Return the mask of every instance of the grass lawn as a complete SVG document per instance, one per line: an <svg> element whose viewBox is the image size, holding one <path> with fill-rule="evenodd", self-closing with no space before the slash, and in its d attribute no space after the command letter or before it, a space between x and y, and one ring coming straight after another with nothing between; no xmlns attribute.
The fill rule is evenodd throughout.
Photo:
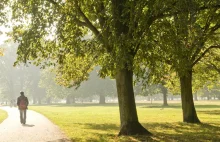
<svg viewBox="0 0 220 142"><path fill-rule="evenodd" d="M0 109L0 123L3 123L1 122L7 118L7 112L4 111Z"/></svg>
<svg viewBox="0 0 220 142"><path fill-rule="evenodd" d="M150 137L145 136L141 136L117 137L120 128L119 110L118 105L114 104L99 105L85 104L79 104L72 106L61 105L45 106L30 106L30 109L37 111L41 113L47 117L64 131L68 137L74 141L79 142L87 141L102 142L128 142L156 141L160 142L162 141L167 142L171 141L176 142L176 141L193 142L204 142L211 141L216 142L220 141L220 102L210 102L196 102L196 108L198 116L202 123L203 124L188 124L182 122L182 112L180 104L170 104L170 106L165 108L161 108L161 104L137 104L137 108L139 120L139 122L154 135Z"/></svg>

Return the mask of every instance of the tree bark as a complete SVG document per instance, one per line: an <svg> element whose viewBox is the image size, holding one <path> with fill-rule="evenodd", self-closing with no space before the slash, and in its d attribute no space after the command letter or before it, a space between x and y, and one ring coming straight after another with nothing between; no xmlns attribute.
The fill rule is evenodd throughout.
<svg viewBox="0 0 220 142"><path fill-rule="evenodd" d="M116 76L116 81L118 96L119 107L120 113L121 128L119 134L118 133L119 137L121 135L148 135L152 134L148 131L139 123L137 114L135 101L133 87L133 72L126 69L120 69L122 70L118 70Z"/></svg>
<svg viewBox="0 0 220 142"><path fill-rule="evenodd" d="M104 95L100 95L99 104L105 104L105 96Z"/></svg>
<svg viewBox="0 0 220 142"><path fill-rule="evenodd" d="M188 71L188 74L181 77L180 76L181 92L182 109L183 113L183 122L192 123L200 123L200 120L198 119L194 104L193 100L192 89L192 71Z"/></svg>
<svg viewBox="0 0 220 142"><path fill-rule="evenodd" d="M163 96L163 106L168 106L167 99L167 93L168 91L166 87L163 86L165 85L161 85L161 89Z"/></svg>

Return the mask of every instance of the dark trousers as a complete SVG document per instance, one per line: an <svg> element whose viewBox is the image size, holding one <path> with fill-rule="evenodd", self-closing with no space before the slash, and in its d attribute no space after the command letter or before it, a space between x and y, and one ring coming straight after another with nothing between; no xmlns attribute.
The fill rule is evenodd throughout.
<svg viewBox="0 0 220 142"><path fill-rule="evenodd" d="M20 111L20 122L23 124L27 123L26 122L26 109L22 110L18 110Z"/></svg>

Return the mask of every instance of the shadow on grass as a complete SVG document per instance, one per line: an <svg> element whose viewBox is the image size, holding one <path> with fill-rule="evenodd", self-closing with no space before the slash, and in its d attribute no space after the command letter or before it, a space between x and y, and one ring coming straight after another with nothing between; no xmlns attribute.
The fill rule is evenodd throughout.
<svg viewBox="0 0 220 142"><path fill-rule="evenodd" d="M143 136L133 135L135 136L116 136L118 135L120 129L117 125L113 124L103 124L85 123L74 123L78 125L83 125L84 130L85 129L88 129L95 130L95 133L94 131L90 131L90 134L91 132L93 137L94 135L94 138L90 138L92 137L84 138L87 140L85 141L98 142L105 142L109 141L120 142L132 142L138 140L143 140ZM149 136L144 136L144 139L150 141L148 140L152 140L153 139ZM83 141L80 139L76 139L72 138L71 140L75 142L79 141ZM117 132L118 132L118 133L114 133Z"/></svg>
<svg viewBox="0 0 220 142"><path fill-rule="evenodd" d="M220 105L195 105L196 108L220 108Z"/></svg>
<svg viewBox="0 0 220 142"><path fill-rule="evenodd" d="M199 124L193 124L177 122L171 123L157 123L153 122L155 123L143 123L142 125L152 133L153 133L153 136L138 135L130 136L122 136L118 137L116 132L119 132L119 128L117 125L113 124L104 124L82 123L75 123L78 125L84 125L82 126L86 129L98 130L95 132L91 131L95 137L96 138L86 138L87 141L93 141L95 142L112 140L117 141L124 142L131 141L152 142L156 141L154 142L167 141L165 142L174 141L178 141L185 142L194 141L198 142L203 141L220 141L220 129L219 124L209 124L205 123ZM74 141L80 141L80 139L76 140L77 139L71 139Z"/></svg>
<svg viewBox="0 0 220 142"><path fill-rule="evenodd" d="M166 106L158 105L144 105L146 106L141 106L141 108L158 108L162 109L167 108L178 108L178 109L182 107L178 105L170 105Z"/></svg>
<svg viewBox="0 0 220 142"><path fill-rule="evenodd" d="M110 130L119 130L119 127L117 125L113 124L101 124L87 123L73 123L79 125L83 125L85 129L90 129L101 130L105 131Z"/></svg>
<svg viewBox="0 0 220 142"><path fill-rule="evenodd" d="M103 104L95 103L77 103L73 104L44 104L38 105L40 104L32 105L30 106L42 106L59 107L93 107L98 106L103 107L107 107L111 106L112 107L118 107L118 103L107 103ZM167 106L162 106L162 104L149 104L141 103L137 103L136 105L141 108L158 108L163 109L168 108L181 109L181 104L171 104ZM220 105L195 105L196 108L220 108Z"/></svg>
<svg viewBox="0 0 220 142"><path fill-rule="evenodd" d="M170 108L181 109L182 108L181 105L171 105L167 106L157 105L144 105L146 106L141 106L141 108L161 108L159 109ZM220 105L195 105L196 108L220 108Z"/></svg>
<svg viewBox="0 0 220 142"><path fill-rule="evenodd" d="M118 104L116 103L108 103L104 104L92 103L76 103L74 104L44 104L38 105L40 104L30 105L33 106L44 106L59 107L90 107L97 106L108 107L109 106L114 107L118 107Z"/></svg>
<svg viewBox="0 0 220 142"><path fill-rule="evenodd" d="M74 142L79 142L83 141L90 142L107 142L108 140L112 140L110 141L114 140L114 142L117 137L116 135L108 134L104 134L94 133L92 132L90 133L96 137L91 138L93 137L86 138L82 140L83 139L77 138L71 138L71 141Z"/></svg>
<svg viewBox="0 0 220 142"><path fill-rule="evenodd" d="M198 142L203 141L220 141L220 128L218 125L220 124L208 124L204 123L200 124L193 124L177 122L175 123L156 123L144 124L142 125L153 133L152 140L153 141L178 141L185 142L194 141ZM142 137L138 138L139 139Z"/></svg>
<svg viewBox="0 0 220 142"><path fill-rule="evenodd" d="M220 110L213 110L209 111L197 111L197 112L211 115L220 115Z"/></svg>

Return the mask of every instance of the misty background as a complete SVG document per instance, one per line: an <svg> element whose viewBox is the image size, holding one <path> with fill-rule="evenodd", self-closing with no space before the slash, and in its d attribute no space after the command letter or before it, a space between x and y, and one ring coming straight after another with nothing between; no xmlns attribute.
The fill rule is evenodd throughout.
<svg viewBox="0 0 220 142"><path fill-rule="evenodd" d="M18 44L12 43L3 43L0 45L4 50L4 56L0 57L0 74L1 72L0 81L0 100L1 104L9 104L13 100L15 101L20 94L20 91L24 91L25 95L29 98L30 104L41 104L64 103L68 104L79 103L98 103L102 104L107 103L118 103L117 95L116 84L114 79L107 78L103 79L98 76L99 67L97 67L91 72L88 80L81 83L81 84L78 88L72 87L69 88L58 85L55 78L55 73L51 72L51 68L39 69L41 68L30 64L25 64L18 66L14 67L13 65L16 60L17 55L16 54ZM134 91L136 98L136 102L150 102L157 101L176 100L180 100L181 99L179 94L170 92L164 85L160 84L147 85L143 87L143 83L137 82L134 87ZM203 85L205 86L194 94L194 100L220 100L220 87L217 85L213 86Z"/></svg>

